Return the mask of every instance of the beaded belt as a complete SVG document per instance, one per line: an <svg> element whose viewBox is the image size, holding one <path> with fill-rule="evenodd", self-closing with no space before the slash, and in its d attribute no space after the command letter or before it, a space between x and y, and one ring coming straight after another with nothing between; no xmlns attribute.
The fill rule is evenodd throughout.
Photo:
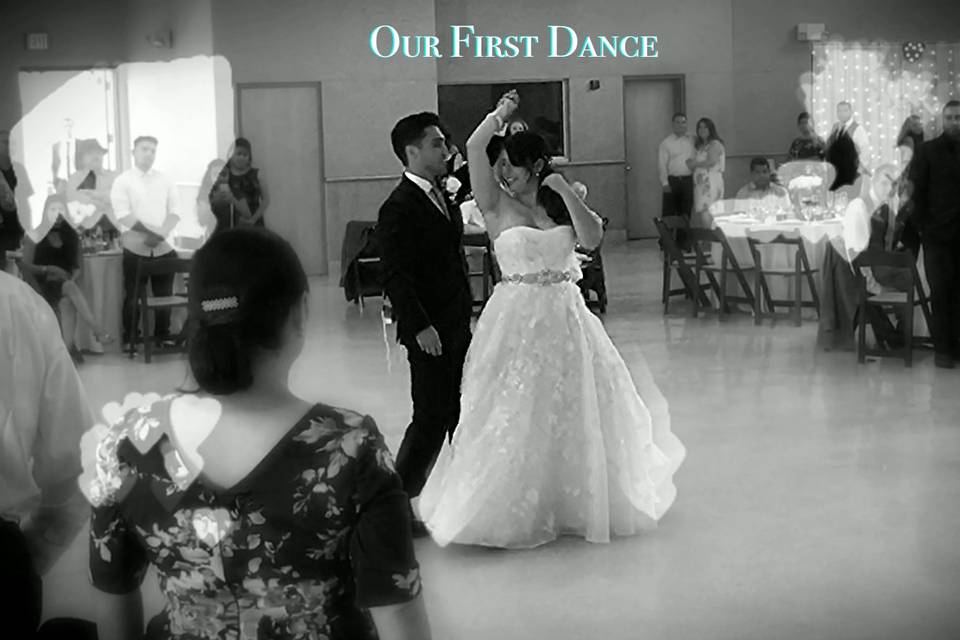
<svg viewBox="0 0 960 640"><path fill-rule="evenodd" d="M544 286L563 283L572 281L572 276L570 272L565 271L543 270L539 272L526 274L513 274L502 277L502 282L512 284L532 284Z"/></svg>

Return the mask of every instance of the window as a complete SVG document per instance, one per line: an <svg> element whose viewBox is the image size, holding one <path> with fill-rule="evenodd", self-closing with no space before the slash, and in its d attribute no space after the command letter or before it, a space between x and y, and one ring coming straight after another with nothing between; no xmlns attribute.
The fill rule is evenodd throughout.
<svg viewBox="0 0 960 640"><path fill-rule="evenodd" d="M543 135L552 156L568 156L565 120L565 83L561 81L544 82L520 82L489 84L447 84L438 86L439 117L449 131L454 141L462 150L466 140L485 115L494 108L498 99L509 90L516 89L520 95L519 117L523 118L532 130Z"/></svg>

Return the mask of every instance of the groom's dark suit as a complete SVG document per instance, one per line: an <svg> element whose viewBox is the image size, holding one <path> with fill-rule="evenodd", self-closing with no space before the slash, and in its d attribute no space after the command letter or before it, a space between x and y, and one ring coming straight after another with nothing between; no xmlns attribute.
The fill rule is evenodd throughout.
<svg viewBox="0 0 960 640"><path fill-rule="evenodd" d="M469 343L472 300L462 243L463 225L459 209L446 200L446 213L438 207L423 188L405 175L380 208L377 227L385 289L391 302L397 323L398 339L407 349L410 366L413 416L397 455L397 470L411 499L419 495L426 480L429 467L443 445L444 436L453 433L459 419L460 385L464 360ZM417 343L416 335L432 325L439 335L443 354L436 357L424 352Z"/></svg>

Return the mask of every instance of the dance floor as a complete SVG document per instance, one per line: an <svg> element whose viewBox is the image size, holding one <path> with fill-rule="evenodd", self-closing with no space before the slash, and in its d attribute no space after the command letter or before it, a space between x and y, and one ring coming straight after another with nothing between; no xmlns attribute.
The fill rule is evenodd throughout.
<svg viewBox="0 0 960 640"><path fill-rule="evenodd" d="M428 609L436 640L619 639L799 640L960 638L960 371L934 369L931 351L919 351L912 370L893 358L859 365L853 353L826 353L815 350L816 320L808 318L799 329L787 321L756 328L750 316L688 318L682 301L666 319L660 303L660 265L655 243L643 241L604 248L610 303L605 325L629 366L644 357L670 403L674 429L689 453L676 478L679 497L656 531L600 546L569 538L533 551L509 552L459 547L440 549L430 540L417 541ZM306 397L359 410L374 416L394 451L410 416L408 373L402 354L396 353L389 373L377 302L363 313L346 303L334 277L311 281L311 328L306 351L294 370L294 388ZM80 373L96 406L134 390L168 392L182 381L184 360L169 356L149 365L116 356L88 358ZM45 586L46 615L92 615L94 600L85 576L86 532L48 576ZM144 589L149 613L160 605L153 577Z"/></svg>

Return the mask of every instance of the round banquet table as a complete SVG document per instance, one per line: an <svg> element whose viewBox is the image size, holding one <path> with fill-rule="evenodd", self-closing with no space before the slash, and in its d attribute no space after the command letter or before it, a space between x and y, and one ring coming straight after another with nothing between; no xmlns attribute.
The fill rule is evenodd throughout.
<svg viewBox="0 0 960 640"><path fill-rule="evenodd" d="M768 243L779 237L802 238L810 266L820 270L813 276L819 293L822 289L822 267L828 244L832 242L836 246L842 239L843 225L840 219L828 219L816 221L806 221L794 219L777 221L770 219L761 222L744 213L714 217L714 225L724 232L732 251L740 265L751 265L753 261L747 240L748 234L763 243ZM768 244L759 246L762 267L770 269L792 269L796 248L789 245ZM766 276L771 295L775 299L792 300L797 279L781 276ZM914 330L915 336L930 336L924 316L918 306L915 310ZM916 265L922 284L929 297L929 289L923 265L922 250ZM711 257L716 265L721 263L721 246L713 245ZM741 294L735 279L728 279L728 293L735 295ZM813 300L803 279L802 299L806 301ZM753 280L747 273L747 280L752 286Z"/></svg>

